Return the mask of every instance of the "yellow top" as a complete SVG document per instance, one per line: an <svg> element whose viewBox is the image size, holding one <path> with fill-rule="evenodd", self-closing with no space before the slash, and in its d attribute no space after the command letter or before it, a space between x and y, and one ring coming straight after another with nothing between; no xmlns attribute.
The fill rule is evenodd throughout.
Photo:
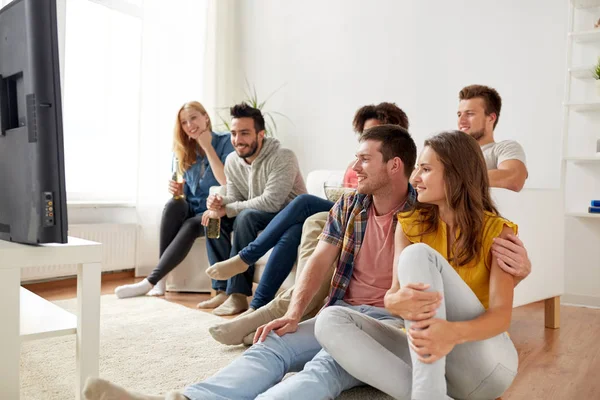
<svg viewBox="0 0 600 400"><path fill-rule="evenodd" d="M494 238L499 236L504 226L508 226L517 234L519 226L490 212L485 212L482 242L480 252L466 265L458 266L453 262L449 263L471 289L486 309L489 305L489 291L490 273L492 258L490 253ZM421 234L426 226L420 222L421 211L417 210L410 216L411 212L402 212L398 214L399 223L408 239L413 243L425 243L437 251L447 260L451 258L448 250L447 225L440 219L437 232L430 233L426 235ZM456 235L460 234L457 229Z"/></svg>

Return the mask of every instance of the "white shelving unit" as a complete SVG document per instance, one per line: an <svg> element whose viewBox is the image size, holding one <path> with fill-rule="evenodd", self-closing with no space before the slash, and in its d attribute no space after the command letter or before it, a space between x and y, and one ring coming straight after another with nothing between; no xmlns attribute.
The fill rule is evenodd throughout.
<svg viewBox="0 0 600 400"><path fill-rule="evenodd" d="M594 79L594 66L592 65L587 65L589 66L585 66L573 67L569 68L569 72L573 78L585 80L589 80Z"/></svg>
<svg viewBox="0 0 600 400"><path fill-rule="evenodd" d="M600 218L600 214L589 213L577 212L569 212L565 214L570 217L581 218Z"/></svg>
<svg viewBox="0 0 600 400"><path fill-rule="evenodd" d="M597 154L596 142L600 137L600 93L594 73L595 66L600 56L600 28L593 28L600 17L600 0L570 0L566 50L565 89L563 104L561 183L563 195L564 231L565 289L562 299L565 303L593 306L600 306L600 248L600 214L589 213L590 200L600 200L600 158Z"/></svg>
<svg viewBox="0 0 600 400"><path fill-rule="evenodd" d="M575 8L580 9L593 8L600 7L600 0L571 0L571 3Z"/></svg>
<svg viewBox="0 0 600 400"><path fill-rule="evenodd" d="M575 163L600 163L600 156L598 157L580 157L574 156L576 157L571 156L573 157L565 157L564 159L565 161L569 161Z"/></svg>
<svg viewBox="0 0 600 400"><path fill-rule="evenodd" d="M577 43L589 43L600 42L600 30L594 29L595 30L590 30L578 32L569 32L569 38L573 41Z"/></svg>
<svg viewBox="0 0 600 400"><path fill-rule="evenodd" d="M565 103L565 106L571 110L571 111L580 112L595 112L600 111L600 102L595 102L593 103Z"/></svg>
<svg viewBox="0 0 600 400"><path fill-rule="evenodd" d="M587 213L587 209L581 207L585 190L568 190L578 181L582 174L589 178L596 170L600 173L600 156L596 156L595 146L586 154L581 154L581 146L570 146L574 140L585 140L590 142L600 139L599 130L595 125L592 130L588 124L586 131L578 131L575 139L571 122L574 113L582 113L578 118L597 118L596 113L600 113L600 95L591 101L589 97L582 94L592 92L594 82L594 65L600 55L598 48L600 44L600 28L591 29L587 21L584 26L579 23L588 12L586 21L600 17L600 0L570 0L569 17L567 51L566 57L567 65L564 106L562 173L562 186L565 190L565 215L569 217L584 218L582 217L599 218L598 215ZM573 46L585 46L581 52L588 64L573 66ZM576 84L585 89L573 96L572 84L574 79L579 80ZM600 192L591 194L590 198L584 200L600 199ZM573 154L571 147L579 147L578 154ZM578 204L575 208L572 203ZM579 169L575 168L575 163Z"/></svg>

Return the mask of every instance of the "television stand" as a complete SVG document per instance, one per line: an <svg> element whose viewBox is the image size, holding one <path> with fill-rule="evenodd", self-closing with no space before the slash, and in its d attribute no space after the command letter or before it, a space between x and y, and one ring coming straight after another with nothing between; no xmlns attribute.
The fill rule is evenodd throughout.
<svg viewBox="0 0 600 400"><path fill-rule="evenodd" d="M76 400L80 399L85 380L89 377L97 377L99 369L101 254L102 244L69 236L67 244L24 245L0 240L0 319L2 326L0 334L0 391L4 399L18 399L20 388L19 374L21 342L76 333ZM77 311L76 316L21 287L20 282L22 268L44 266L58 264L77 264Z"/></svg>

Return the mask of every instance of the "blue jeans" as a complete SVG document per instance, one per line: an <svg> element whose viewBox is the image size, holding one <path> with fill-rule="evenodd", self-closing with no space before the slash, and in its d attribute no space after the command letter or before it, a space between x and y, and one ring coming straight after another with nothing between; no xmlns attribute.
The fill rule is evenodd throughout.
<svg viewBox="0 0 600 400"><path fill-rule="evenodd" d="M275 216L277 213L269 213L253 209L245 209L234 218L229 218L225 217L221 218L220 235L219 239L207 239L207 254L210 265L230 258L234 256L257 237L259 231L263 230ZM251 265L246 272L234 276L227 280L212 280L212 287L214 290L223 291L229 295L235 293L244 294L248 296L252 296L252 286L254 271L254 265ZM233 241L231 237L233 231Z"/></svg>
<svg viewBox="0 0 600 400"><path fill-rule="evenodd" d="M273 249L254 295L250 307L257 309L265 305L273 299L277 291L292 269L297 257L298 248L300 244L302 233L302 226L307 218L319 212L329 211L334 203L328 200L308 194L302 194L294 199L269 223L260 236L246 246L238 254L245 263L251 266L272 248Z"/></svg>
<svg viewBox="0 0 600 400"><path fill-rule="evenodd" d="M322 349L315 336L315 318L300 323L297 331L280 337L271 331L266 340L253 346L230 364L215 375L203 381L187 387L183 394L191 400L268 399L309 399L314 400L335 398L343 391L363 384L344 370L326 351ZM339 300L336 305L344 306L379 320L385 320L389 323L401 325L402 321L392 315L384 309L370 306L351 306ZM287 372L299 372L283 381L281 380Z"/></svg>

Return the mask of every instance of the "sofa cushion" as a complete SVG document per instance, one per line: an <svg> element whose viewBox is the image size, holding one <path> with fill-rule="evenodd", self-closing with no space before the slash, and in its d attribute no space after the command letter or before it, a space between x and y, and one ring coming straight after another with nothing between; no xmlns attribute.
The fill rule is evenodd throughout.
<svg viewBox="0 0 600 400"><path fill-rule="evenodd" d="M253 281L258 284L264 271L267 262L272 250L270 250L256 262ZM295 263L290 273L285 280L281 286L280 291L286 290L294 285L296 274L296 263Z"/></svg>

